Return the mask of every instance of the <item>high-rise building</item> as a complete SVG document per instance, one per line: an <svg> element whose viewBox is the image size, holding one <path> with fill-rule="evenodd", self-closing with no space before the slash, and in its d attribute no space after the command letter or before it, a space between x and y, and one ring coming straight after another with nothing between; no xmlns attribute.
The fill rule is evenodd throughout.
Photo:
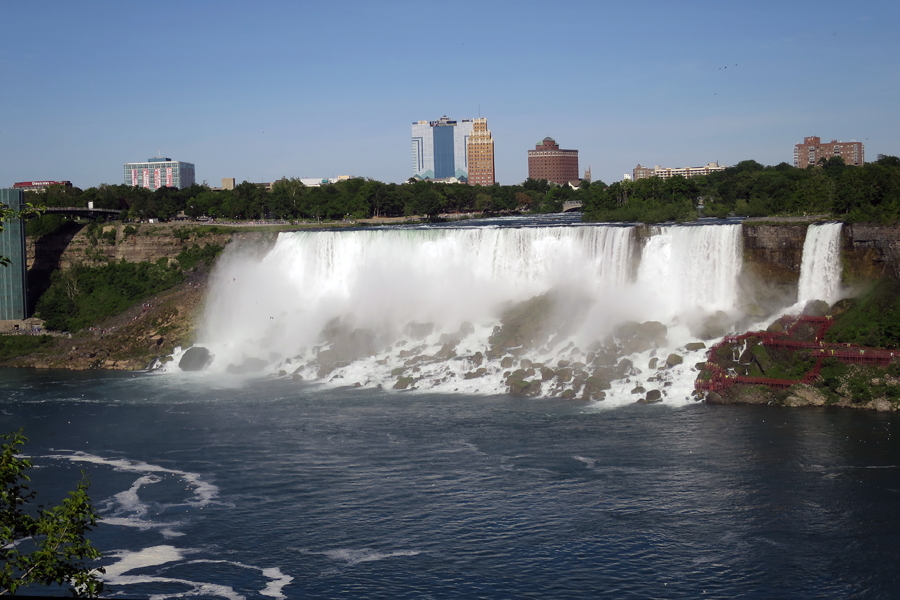
<svg viewBox="0 0 900 600"><path fill-rule="evenodd" d="M19 320L27 318L27 268L25 242L25 223L19 219L14 219L3 224L3 230L0 234L0 255L9 259L9 264L5 267L0 267L0 320ZM24 207L24 192L19 189L0 189L0 205L17 211Z"/></svg>
<svg viewBox="0 0 900 600"><path fill-rule="evenodd" d="M494 144L490 131L487 127L487 118L478 118L474 120L472 132L468 139L467 146L468 180L469 185L478 185L489 186L493 185L495 180L494 165Z"/></svg>
<svg viewBox="0 0 900 600"><path fill-rule="evenodd" d="M173 187L181 189L191 186L195 183L195 164L177 161L164 157L153 157L142 163L124 163L124 184L154 190L163 187Z"/></svg>
<svg viewBox="0 0 900 600"><path fill-rule="evenodd" d="M727 166L721 166L716 162L710 162L706 166L700 167L684 167L678 168L662 167L657 165L653 168L643 166L639 164L634 168L633 173L634 180L645 179L652 177L657 177L665 179L679 175L686 178L708 175L711 173L725 170Z"/></svg>
<svg viewBox="0 0 900 600"><path fill-rule="evenodd" d="M822 143L818 136L807 136L801 144L796 144L794 148L794 167L804 169L810 165L817 165L820 159L829 159L833 157L841 157L846 165L862 166L864 162L864 147L862 143L854 141L844 142L833 140L829 143Z"/></svg>
<svg viewBox="0 0 900 600"><path fill-rule="evenodd" d="M446 115L436 121L420 121L412 123L412 154L413 176L422 179L441 179L455 177L461 181L468 181L467 141L473 129L473 120L465 119L458 122L450 120Z"/></svg>
<svg viewBox="0 0 900 600"><path fill-rule="evenodd" d="M560 185L570 183L577 185L579 181L578 150L561 149L552 137L545 137L540 143L536 144L535 149L528 151L528 177L532 179L545 180L556 183Z"/></svg>

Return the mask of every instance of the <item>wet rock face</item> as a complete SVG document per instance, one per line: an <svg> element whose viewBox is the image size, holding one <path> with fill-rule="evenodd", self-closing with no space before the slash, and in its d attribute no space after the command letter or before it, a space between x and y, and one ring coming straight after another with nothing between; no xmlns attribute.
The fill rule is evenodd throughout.
<svg viewBox="0 0 900 600"><path fill-rule="evenodd" d="M202 371L210 364L212 357L208 349L202 347L196 346L188 349L184 354L179 362L179 368L184 371Z"/></svg>

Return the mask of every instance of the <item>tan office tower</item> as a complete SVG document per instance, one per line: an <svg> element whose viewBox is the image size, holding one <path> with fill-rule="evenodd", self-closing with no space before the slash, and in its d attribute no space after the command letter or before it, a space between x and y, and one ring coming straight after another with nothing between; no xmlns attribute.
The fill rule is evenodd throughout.
<svg viewBox="0 0 900 600"><path fill-rule="evenodd" d="M473 123L473 127L467 143L468 181L469 185L475 185L490 186L494 184L494 144L490 131L487 127L487 118L476 118Z"/></svg>

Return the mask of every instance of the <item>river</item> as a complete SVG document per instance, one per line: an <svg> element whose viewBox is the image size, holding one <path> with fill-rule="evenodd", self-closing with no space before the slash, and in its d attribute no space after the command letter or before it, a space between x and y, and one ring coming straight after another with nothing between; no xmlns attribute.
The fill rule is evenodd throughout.
<svg viewBox="0 0 900 600"><path fill-rule="evenodd" d="M708 406L704 404L619 405L544 398L356 389L277 378L230 378L208 374L1 371L0 376L0 430L24 428L35 464L33 484L43 502L56 502L84 471L91 477L91 495L104 519L90 537L103 552L111 592L126 598L595 598L890 598L900 583L895 557L900 556L900 419L869 411Z"/></svg>

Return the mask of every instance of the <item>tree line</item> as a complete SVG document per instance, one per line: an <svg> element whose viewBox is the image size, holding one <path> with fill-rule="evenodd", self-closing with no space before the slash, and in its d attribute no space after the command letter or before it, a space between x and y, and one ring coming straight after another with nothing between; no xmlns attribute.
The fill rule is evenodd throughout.
<svg viewBox="0 0 900 600"><path fill-rule="evenodd" d="M554 186L544 181L527 180L523 185L507 186L470 186L466 184L441 184L425 181L408 182L403 184L384 183L370 179L355 178L315 187L306 186L299 179L285 178L274 183L269 191L265 186L244 181L232 190L214 191L207 186L196 184L183 189L161 188L154 191L127 185L103 185L82 190L76 187L51 186L48 190L28 193L28 201L37 206L62 206L85 207L92 201L94 207L119 210L121 219L140 220L154 218L169 220L182 212L187 216L242 220L270 219L335 220L418 215L432 217L442 213L475 212L497 213L518 210L538 212L557 212L562 210L562 204L574 191L567 187Z"/></svg>
<svg viewBox="0 0 900 600"><path fill-rule="evenodd" d="M840 156L821 161L818 165L800 169L784 163L774 166L764 166L753 160L743 161L720 172L688 179L680 176L664 179L656 177L634 181L621 181L608 186L589 185L582 189L585 219L597 221L624 221L659 222L673 220L688 221L703 216L715 217L742 216L752 217L827 214L848 222L873 222L892 223L900 221L900 157L880 155L877 160L859 167L845 165Z"/></svg>
<svg viewBox="0 0 900 600"><path fill-rule="evenodd" d="M900 222L900 157L879 155L877 161L858 167L845 165L840 157L822 160L818 166L799 169L785 163L767 167L751 159L707 176L625 180L608 185L601 181L583 181L578 188L530 179L519 185L474 186L411 180L402 184L386 183L359 177L317 187L307 187L297 178L284 178L272 184L271 189L245 181L232 190L212 191L208 186L196 184L183 189L163 188L154 191L127 185L102 185L84 190L54 186L43 192L29 192L28 201L37 206L93 206L120 210L120 219L171 219L182 212L189 217L206 217L224 219L334 220L417 215L432 218L443 213L561 212L566 201L582 202L585 221L644 222L686 221L706 217L829 214L847 221Z"/></svg>

